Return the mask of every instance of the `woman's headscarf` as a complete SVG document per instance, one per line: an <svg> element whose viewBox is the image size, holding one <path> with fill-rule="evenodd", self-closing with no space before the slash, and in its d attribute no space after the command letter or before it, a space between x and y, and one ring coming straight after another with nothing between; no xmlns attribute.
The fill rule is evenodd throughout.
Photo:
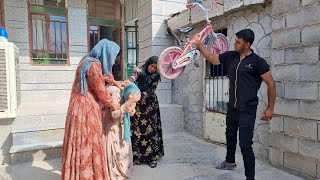
<svg viewBox="0 0 320 180"><path fill-rule="evenodd" d="M142 71L140 75L138 76L137 83L138 86L142 92L146 91L154 82L161 80L160 74L159 74L157 70L155 73L149 73L148 70L148 66L151 64L156 64L158 60L158 56L153 56L149 58L142 67Z"/></svg>
<svg viewBox="0 0 320 180"><path fill-rule="evenodd" d="M133 94L139 93L139 94L141 93L139 88L133 83L129 83L128 85L124 87L124 88L121 92L121 102L123 103L127 101L129 97L130 94L135 95ZM130 113L128 112L127 111L124 115L124 138L126 142L130 142L129 141L131 137L130 128Z"/></svg>
<svg viewBox="0 0 320 180"><path fill-rule="evenodd" d="M112 72L112 67L116 58L116 57L120 50L120 47L114 42L106 39L102 39L96 44L89 54L88 54L82 58L79 64L86 59L88 59L83 65L80 72L80 77L79 82L80 80L81 94L85 95L87 91L87 84L85 76L86 76L86 72L90 69L91 63L95 61L100 62L102 66L102 70L104 75L110 75Z"/></svg>

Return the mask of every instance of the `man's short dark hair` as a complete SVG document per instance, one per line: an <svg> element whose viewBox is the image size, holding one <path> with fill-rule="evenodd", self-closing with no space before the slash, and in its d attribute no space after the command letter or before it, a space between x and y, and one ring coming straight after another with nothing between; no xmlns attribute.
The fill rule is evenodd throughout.
<svg viewBox="0 0 320 180"><path fill-rule="evenodd" d="M254 32L250 29L243 29L236 33L236 36L239 38L241 38L245 41L250 43L250 45L252 45L254 41Z"/></svg>

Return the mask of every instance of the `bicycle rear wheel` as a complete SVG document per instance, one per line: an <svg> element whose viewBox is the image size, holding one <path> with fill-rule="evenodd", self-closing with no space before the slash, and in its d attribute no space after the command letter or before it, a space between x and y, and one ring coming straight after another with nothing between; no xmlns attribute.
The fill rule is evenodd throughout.
<svg viewBox="0 0 320 180"><path fill-rule="evenodd" d="M185 67L182 67L177 69L173 69L171 65L173 61L180 57L183 52L181 48L173 46L174 47L165 48L167 49L163 50L159 57L157 65L158 69L158 71L164 78L169 79L174 79L178 77L184 70Z"/></svg>
<svg viewBox="0 0 320 180"><path fill-rule="evenodd" d="M209 43L208 41L207 49L212 53L215 54L220 54L225 52L229 49L228 42L228 41L225 35L221 33L217 33L217 38L211 38ZM221 49L219 49L218 42L219 42Z"/></svg>

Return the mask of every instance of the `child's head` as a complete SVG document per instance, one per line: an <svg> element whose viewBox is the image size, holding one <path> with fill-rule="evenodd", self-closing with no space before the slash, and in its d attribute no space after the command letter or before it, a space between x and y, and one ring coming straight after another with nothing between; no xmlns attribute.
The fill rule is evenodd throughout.
<svg viewBox="0 0 320 180"><path fill-rule="evenodd" d="M137 85L133 83L130 83L126 86L125 86L121 93L121 102L123 103L127 101L131 93L133 95L137 94L141 94L140 90L137 86Z"/></svg>

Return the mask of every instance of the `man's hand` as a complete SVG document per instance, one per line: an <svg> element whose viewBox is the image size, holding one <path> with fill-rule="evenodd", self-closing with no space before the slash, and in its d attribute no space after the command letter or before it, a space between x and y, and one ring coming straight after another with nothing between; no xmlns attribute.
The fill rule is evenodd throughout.
<svg viewBox="0 0 320 180"><path fill-rule="evenodd" d="M217 54L213 54L206 49L203 45L200 40L202 39L200 39L201 37L199 36L197 36L192 40L193 42L197 47L202 54L205 59L210 62L216 65L220 64L219 57Z"/></svg>
<svg viewBox="0 0 320 180"><path fill-rule="evenodd" d="M194 39L194 43L197 47L198 48L200 49L203 45L202 44L200 41L199 37L195 37Z"/></svg>
<svg viewBox="0 0 320 180"><path fill-rule="evenodd" d="M274 112L274 108L276 96L276 88L275 83L272 76L270 71L267 72L261 75L261 77L266 84L267 84L268 88L268 108L263 112L261 116L261 120L271 120L273 116Z"/></svg>
<svg viewBox="0 0 320 180"><path fill-rule="evenodd" d="M272 118L274 114L273 110L272 110L269 108L265 110L261 115L260 119L266 121L270 121Z"/></svg>

